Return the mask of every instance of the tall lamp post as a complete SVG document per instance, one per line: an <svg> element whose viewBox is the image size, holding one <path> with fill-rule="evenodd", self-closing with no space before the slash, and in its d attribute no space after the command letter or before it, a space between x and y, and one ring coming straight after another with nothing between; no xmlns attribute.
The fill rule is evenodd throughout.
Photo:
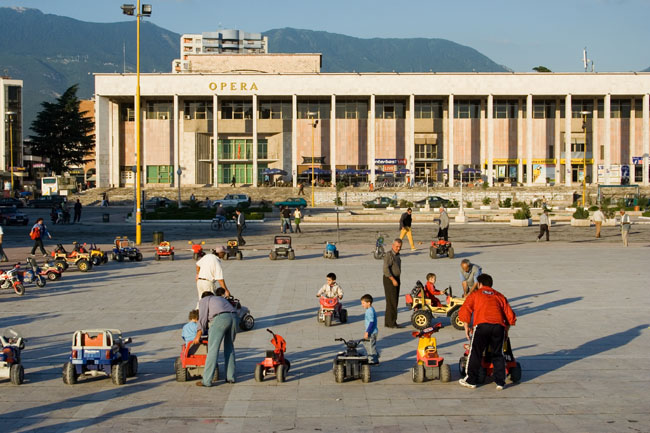
<svg viewBox="0 0 650 433"><path fill-rule="evenodd" d="M13 126L14 118L17 113L9 110L6 114L8 118L9 128L10 155L10 162L11 184L11 190L13 195L14 187L14 166L13 159L14 161L13 154Z"/></svg>
<svg viewBox="0 0 650 433"><path fill-rule="evenodd" d="M135 112L136 144L136 175L135 179L137 192L136 201L136 244L141 245L141 222L142 218L141 211L141 120L140 97L140 26L141 18L151 16L152 8L151 4L144 4L140 7L140 0L137 3L137 8L132 4L123 4L121 7L123 14L131 16L136 16L137 26L137 34L136 75L137 79L136 90Z"/></svg>
<svg viewBox="0 0 650 433"><path fill-rule="evenodd" d="M314 159L315 159L314 153L315 145L314 140L315 130L318 124L319 120L314 118L318 113L313 112L309 112L308 116L311 121L310 125L312 126L312 143L311 166L311 174L312 178L311 181L311 207L314 208L315 206L315 190L314 192L315 184L315 163Z"/></svg>
<svg viewBox="0 0 650 433"><path fill-rule="evenodd" d="M460 164L458 167L460 178L460 194L461 198L459 212L455 219L456 222L462 222L462 223L466 222L466 219L464 211L464 207L463 184L463 172L465 169L464 165ZM450 177L453 179L453 172Z"/></svg>
<svg viewBox="0 0 650 433"><path fill-rule="evenodd" d="M586 164L587 142L587 115L591 113L588 111L581 111L580 113L583 117L583 122L582 127L584 135L583 163L583 177L582 181L583 185L582 204L583 209L585 207L586 191Z"/></svg>

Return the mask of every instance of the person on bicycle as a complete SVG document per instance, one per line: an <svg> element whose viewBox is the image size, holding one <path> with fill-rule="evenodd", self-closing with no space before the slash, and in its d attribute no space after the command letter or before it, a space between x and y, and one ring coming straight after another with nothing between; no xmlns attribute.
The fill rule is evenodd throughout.
<svg viewBox="0 0 650 433"><path fill-rule="evenodd" d="M217 208L215 217L219 222L221 225L226 219L226 213L222 203L219 203Z"/></svg>

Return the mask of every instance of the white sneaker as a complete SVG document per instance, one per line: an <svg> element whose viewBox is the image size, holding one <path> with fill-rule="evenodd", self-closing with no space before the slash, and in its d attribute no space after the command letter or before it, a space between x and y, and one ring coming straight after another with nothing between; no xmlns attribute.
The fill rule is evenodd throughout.
<svg viewBox="0 0 650 433"><path fill-rule="evenodd" d="M459 380L459 384L464 387L470 388L471 389L475 389L476 387L476 385L468 383L464 378L462 378Z"/></svg>
<svg viewBox="0 0 650 433"><path fill-rule="evenodd" d="M505 385L496 385L496 390L500 390L499 391L504 389L505 387Z"/></svg>

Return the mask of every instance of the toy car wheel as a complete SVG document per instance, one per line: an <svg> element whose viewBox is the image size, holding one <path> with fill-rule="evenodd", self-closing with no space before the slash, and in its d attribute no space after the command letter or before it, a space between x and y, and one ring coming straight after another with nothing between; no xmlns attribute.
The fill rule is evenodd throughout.
<svg viewBox="0 0 650 433"><path fill-rule="evenodd" d="M416 329L421 330L427 328L430 324L433 317L430 311L426 310L421 310L413 313L411 320L412 324Z"/></svg>
<svg viewBox="0 0 650 433"><path fill-rule="evenodd" d="M450 247L448 250L448 256L450 259L454 258L454 249Z"/></svg>
<svg viewBox="0 0 650 433"><path fill-rule="evenodd" d="M91 264L88 260L82 259L77 262L77 267L80 271L85 272L86 272L91 269L92 265Z"/></svg>
<svg viewBox="0 0 650 433"><path fill-rule="evenodd" d="M55 272L49 272L47 273L47 277L50 281L54 281L60 278L60 274L59 274Z"/></svg>
<svg viewBox="0 0 650 433"><path fill-rule="evenodd" d="M131 256L128 257L129 261L133 262L134 260L135 262L135 257Z"/></svg>
<svg viewBox="0 0 650 433"><path fill-rule="evenodd" d="M277 258L277 253L274 251L272 251L269 255L270 259L272 260L276 260Z"/></svg>
<svg viewBox="0 0 650 433"><path fill-rule="evenodd" d="M257 364L255 368L254 376L256 381L258 382L262 382L264 378L264 368L261 364Z"/></svg>
<svg viewBox="0 0 650 433"><path fill-rule="evenodd" d="M38 275L36 278L35 282L38 287L43 287L46 285L46 281L42 276Z"/></svg>
<svg viewBox="0 0 650 433"><path fill-rule="evenodd" d="M239 260L243 260L243 253L240 251L238 251L237 254L237 259Z"/></svg>
<svg viewBox="0 0 650 433"><path fill-rule="evenodd" d="M68 266L66 262L61 260L57 260L54 262L54 266L58 269L63 272L63 271L67 270Z"/></svg>
<svg viewBox="0 0 650 433"><path fill-rule="evenodd" d="M465 377L466 376L466 372L467 356L463 355L459 360L459 372L461 377Z"/></svg>
<svg viewBox="0 0 650 433"><path fill-rule="evenodd" d="M334 253L334 256L337 260L339 257L339 252L337 249Z"/></svg>
<svg viewBox="0 0 650 433"><path fill-rule="evenodd" d="M340 319L341 323L347 323L348 317L348 313L347 309L341 309L340 315Z"/></svg>
<svg viewBox="0 0 650 433"><path fill-rule="evenodd" d="M70 362L66 362L63 367L62 376L64 384L72 385L77 383L77 378L78 378L76 370L74 365Z"/></svg>
<svg viewBox="0 0 650 433"><path fill-rule="evenodd" d="M360 376L363 383L369 383L371 380L371 369L369 364L362 364L361 369Z"/></svg>
<svg viewBox="0 0 650 433"><path fill-rule="evenodd" d="M126 372L127 377L133 377L137 375L138 369L138 361L137 356L131 354L127 363L127 374Z"/></svg>
<svg viewBox="0 0 650 433"><path fill-rule="evenodd" d="M23 296L25 292L25 288L23 284L24 283L16 283L18 284L14 285L14 289L17 296Z"/></svg>
<svg viewBox="0 0 650 433"><path fill-rule="evenodd" d="M178 357L175 363L175 367L176 381L181 382L185 382L188 380L188 376L187 369L183 368L181 359Z"/></svg>
<svg viewBox="0 0 650 433"><path fill-rule="evenodd" d="M285 382L286 378L286 366L281 364L281 365L276 366L275 371L277 382L281 383Z"/></svg>
<svg viewBox="0 0 650 433"><path fill-rule="evenodd" d="M94 266L99 266L101 263L101 259L98 257L96 256L91 259L91 260Z"/></svg>
<svg viewBox="0 0 650 433"><path fill-rule="evenodd" d="M451 369L449 365L447 364L443 364L440 368L440 378L441 382L450 382L451 380Z"/></svg>
<svg viewBox="0 0 650 433"><path fill-rule="evenodd" d="M424 366L420 364L415 364L417 365L413 366L411 370L413 383L414 382L416 383L420 383L424 382L425 375L425 371Z"/></svg>
<svg viewBox="0 0 650 433"><path fill-rule="evenodd" d="M108 263L108 255L104 254L102 258L102 262L105 264Z"/></svg>
<svg viewBox="0 0 650 433"><path fill-rule="evenodd" d="M156 261L160 261L160 258L159 254L155 253L154 256L154 257Z"/></svg>
<svg viewBox="0 0 650 433"><path fill-rule="evenodd" d="M521 366L519 362L516 362L516 366L511 369L510 374L510 378L513 383L517 383L521 381L522 374L522 370Z"/></svg>
<svg viewBox="0 0 650 433"><path fill-rule="evenodd" d="M324 323L326 327L330 327L331 325L332 319L332 315L325 315L324 319Z"/></svg>
<svg viewBox="0 0 650 433"><path fill-rule="evenodd" d="M289 360L287 359L285 359L285 372L289 372L291 367L291 364Z"/></svg>
<svg viewBox="0 0 650 433"><path fill-rule="evenodd" d="M345 377L345 368L343 364L335 364L333 369L335 380L337 383L341 383L344 381Z"/></svg>
<svg viewBox="0 0 650 433"><path fill-rule="evenodd" d="M10 369L10 379L11 383L15 385L19 385L23 383L24 379L24 369L22 365L20 364L13 364Z"/></svg>
<svg viewBox="0 0 650 433"><path fill-rule="evenodd" d="M193 260L195 260L195 261L199 259L197 258L199 258L197 253L193 253Z"/></svg>
<svg viewBox="0 0 650 433"><path fill-rule="evenodd" d="M287 256L288 260L293 260L295 259L295 255L294 251L289 251L288 255Z"/></svg>
<svg viewBox="0 0 650 433"><path fill-rule="evenodd" d="M373 252L373 255L375 259L382 259L385 253L383 248L384 247L380 246Z"/></svg>
<svg viewBox="0 0 650 433"><path fill-rule="evenodd" d="M326 252L323 253L323 258L328 258L328 253Z"/></svg>
<svg viewBox="0 0 650 433"><path fill-rule="evenodd" d="M124 257L121 253L117 253L115 256L115 260L119 262L123 262L124 261Z"/></svg>
<svg viewBox="0 0 650 433"><path fill-rule="evenodd" d="M141 253L137 253L136 258L135 256L135 260L139 262L143 260L143 255Z"/></svg>
<svg viewBox="0 0 650 433"><path fill-rule="evenodd" d="M252 329L253 329L255 322L254 318L251 314L246 314L241 320L240 324L240 328L244 331L248 331Z"/></svg>
<svg viewBox="0 0 650 433"><path fill-rule="evenodd" d="M113 384L118 385L122 385L126 382L127 364L126 362L120 362L113 365L111 369L111 377Z"/></svg>
<svg viewBox="0 0 650 433"><path fill-rule="evenodd" d="M450 318L452 326L456 329L460 330L464 330L464 323L460 320L458 316L459 312L459 309L457 309L451 313Z"/></svg>
<svg viewBox="0 0 650 433"><path fill-rule="evenodd" d="M431 259L437 259L437 252L436 248L432 247L430 247L429 251L429 255Z"/></svg>
<svg viewBox="0 0 650 433"><path fill-rule="evenodd" d="M170 256L171 256L171 261L174 261L174 253L172 252Z"/></svg>
<svg viewBox="0 0 650 433"><path fill-rule="evenodd" d="M116 255L115 253L111 253L111 260L115 260L114 261L116 260Z"/></svg>

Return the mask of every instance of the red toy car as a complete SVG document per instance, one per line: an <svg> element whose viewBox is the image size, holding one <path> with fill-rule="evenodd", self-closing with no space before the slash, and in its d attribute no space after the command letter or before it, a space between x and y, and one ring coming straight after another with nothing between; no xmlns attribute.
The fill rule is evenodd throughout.
<svg viewBox="0 0 650 433"><path fill-rule="evenodd" d="M437 345L436 338L431 335L443 327L440 322L436 324L420 331L412 332L413 337L419 339L417 353L417 358L415 366L411 369L412 375L412 380L417 383L421 383L426 379L438 379L445 383L451 381L451 373L450 366L444 363L444 358L440 356L437 350Z"/></svg>
<svg viewBox="0 0 650 433"><path fill-rule="evenodd" d="M174 258L174 248L168 241L162 241L156 248L154 255L155 260L159 261L161 257L169 257L173 262Z"/></svg>
<svg viewBox="0 0 650 433"><path fill-rule="evenodd" d="M285 359L284 354L286 350L286 342L282 336L274 334L270 329L266 330L273 335L271 342L274 345L275 349L266 351L266 356L263 361L257 364L255 370L254 374L256 382L261 382L267 374L275 374L277 381L281 383L285 381L286 375L290 368L290 364L289 360Z"/></svg>
<svg viewBox="0 0 650 433"><path fill-rule="evenodd" d="M514 384L521 380L522 370L520 363L515 360L508 335L506 334L503 347L502 349L506 367L506 377L509 377ZM488 346L481 360L481 367L478 374L477 381L478 384L484 384L488 376L489 378L493 373L493 365L491 360L492 356L492 349ZM462 377L466 377L466 367L470 349L470 344L464 344L465 353L459 360L459 371Z"/></svg>
<svg viewBox="0 0 650 433"><path fill-rule="evenodd" d="M191 245L191 249L193 253L193 258L195 261L201 258L205 255L203 248L204 243L205 245L205 241L201 241L200 243L194 243L194 241L188 241L188 244Z"/></svg>
<svg viewBox="0 0 650 433"><path fill-rule="evenodd" d="M181 346L181 355L175 360L174 369L175 367L176 380L179 382L184 382L190 379L190 378L202 376L204 370L207 353L207 348L208 340L207 336L202 336L199 345L194 345L191 341ZM213 378L213 382L218 380L219 371L217 364Z"/></svg>
<svg viewBox="0 0 650 433"><path fill-rule="evenodd" d="M454 250L450 241L446 241L443 239L436 240L432 240L429 253L431 259L436 259L440 256L447 256L450 258L454 258Z"/></svg>
<svg viewBox="0 0 650 433"><path fill-rule="evenodd" d="M347 310L343 308L340 308L340 313L338 312L340 300L337 298L339 297L329 298L325 296L320 296L320 306L317 318L319 323L324 323L327 327L331 326L332 318L335 317L339 319L341 323L347 323L348 314Z"/></svg>

